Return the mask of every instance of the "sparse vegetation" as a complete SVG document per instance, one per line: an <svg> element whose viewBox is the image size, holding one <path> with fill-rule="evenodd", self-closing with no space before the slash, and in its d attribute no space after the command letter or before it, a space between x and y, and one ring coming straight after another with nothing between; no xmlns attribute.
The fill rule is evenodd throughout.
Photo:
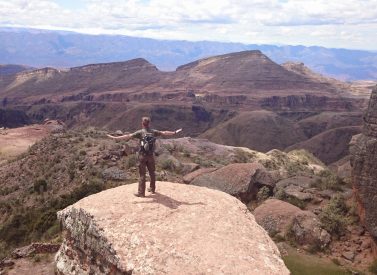
<svg viewBox="0 0 377 275"><path fill-rule="evenodd" d="M324 249L324 247L321 247L320 243L316 243L309 245L309 247L305 250L311 254L315 254L319 252L322 252Z"/></svg>
<svg viewBox="0 0 377 275"><path fill-rule="evenodd" d="M341 178L340 178L329 170L324 170L319 173L320 178L310 185L321 190L328 190L328 189L336 191L341 191L343 186L345 185Z"/></svg>
<svg viewBox="0 0 377 275"><path fill-rule="evenodd" d="M267 199L271 196L271 190L266 186L261 187L258 191L257 196L257 201L260 203Z"/></svg>
<svg viewBox="0 0 377 275"><path fill-rule="evenodd" d="M33 187L34 191L38 193L39 195L42 192L46 192L47 190L47 181L44 179L39 179L35 181Z"/></svg>
<svg viewBox="0 0 377 275"><path fill-rule="evenodd" d="M194 158L193 161L193 162L198 164L202 167L212 167L212 165L210 161L209 160L205 160L201 158L198 156Z"/></svg>
<svg viewBox="0 0 377 275"><path fill-rule="evenodd" d="M234 154L235 154L234 158L234 162L239 163L245 163L250 162L253 156L253 155L242 149L238 148L234 150Z"/></svg>
<svg viewBox="0 0 377 275"><path fill-rule="evenodd" d="M344 198L340 195L335 195L324 208L319 217L322 224L323 228L329 232L332 236L339 237L345 233L346 227L350 222L349 218L347 214L348 214L349 209L345 202Z"/></svg>
<svg viewBox="0 0 377 275"><path fill-rule="evenodd" d="M341 265L340 261L336 258L334 258L330 260L336 265L339 266Z"/></svg>
<svg viewBox="0 0 377 275"><path fill-rule="evenodd" d="M372 262L368 269L368 271L372 273L373 274L377 274L377 260L376 260Z"/></svg>
<svg viewBox="0 0 377 275"><path fill-rule="evenodd" d="M138 158L136 154L133 154L129 156L126 162L126 168L128 169L132 167L135 167L137 165L138 159Z"/></svg>
<svg viewBox="0 0 377 275"><path fill-rule="evenodd" d="M173 172L179 173L180 169L180 166L172 159L166 158L168 159L165 159L161 160L159 166L160 164L161 169L166 170Z"/></svg>
<svg viewBox="0 0 377 275"><path fill-rule="evenodd" d="M280 200L285 201L302 209L305 209L306 205L307 204L303 201L302 201L295 197L291 196L289 196L282 188L275 191L274 197Z"/></svg>
<svg viewBox="0 0 377 275"><path fill-rule="evenodd" d="M290 270L292 275L317 275L321 274L332 275L341 275L352 274L352 272L348 271L344 268L340 267L332 262L313 256L309 255L304 255L293 251L293 249L289 253L289 255L283 257L284 262L289 270Z"/></svg>
<svg viewBox="0 0 377 275"><path fill-rule="evenodd" d="M55 237L54 233L58 233L59 226L57 223L56 212L64 208L89 195L102 191L105 187L103 183L99 182L89 182L91 183L83 184L76 188L71 192L52 200L44 206L37 208L22 208L8 221L4 223L0 229L0 241L7 244L8 247L24 244L34 240L44 239L46 237Z"/></svg>

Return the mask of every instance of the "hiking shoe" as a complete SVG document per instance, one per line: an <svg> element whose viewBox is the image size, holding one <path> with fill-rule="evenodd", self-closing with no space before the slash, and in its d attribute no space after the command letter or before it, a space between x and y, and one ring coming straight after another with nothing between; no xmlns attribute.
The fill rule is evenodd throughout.
<svg viewBox="0 0 377 275"><path fill-rule="evenodd" d="M144 194L134 193L134 196L139 197L145 197L145 195Z"/></svg>
<svg viewBox="0 0 377 275"><path fill-rule="evenodd" d="M153 190L150 188L148 188L147 191L153 193L151 194L155 194L155 190Z"/></svg>

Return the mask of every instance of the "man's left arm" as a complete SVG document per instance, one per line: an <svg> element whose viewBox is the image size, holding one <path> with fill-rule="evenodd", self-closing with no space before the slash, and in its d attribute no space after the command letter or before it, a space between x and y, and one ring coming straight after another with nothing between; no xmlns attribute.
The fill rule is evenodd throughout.
<svg viewBox="0 0 377 275"><path fill-rule="evenodd" d="M182 131L182 127L181 129L179 129L175 131L159 131L160 135L163 136L172 136L176 134L177 134Z"/></svg>

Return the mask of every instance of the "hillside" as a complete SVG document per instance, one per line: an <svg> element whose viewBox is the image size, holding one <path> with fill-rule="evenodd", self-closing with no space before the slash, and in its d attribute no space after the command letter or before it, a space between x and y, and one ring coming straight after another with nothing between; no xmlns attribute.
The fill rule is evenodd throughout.
<svg viewBox="0 0 377 275"><path fill-rule="evenodd" d="M174 72L163 72L147 61L141 58L123 62L86 65L69 69L61 69L47 68L0 77L0 101L5 113L16 111L27 120L20 117L19 121L40 122L47 118L63 120L69 127L82 127L93 126L111 129L120 129L135 130L134 120L145 114L152 116L156 127L165 128L172 126L185 128L186 134L197 136L240 113L266 109L270 111L316 112L327 111L360 111L367 103L363 97L353 97L348 90L341 89L332 81L323 81L288 70L272 61L259 51L246 51L203 59L180 67ZM13 127L20 125L3 119L1 126ZM276 148L282 148L278 144Z"/></svg>
<svg viewBox="0 0 377 275"><path fill-rule="evenodd" d="M266 111L256 111L252 112L245 112L230 119L207 131L200 135L202 137L207 138L212 141L221 144L225 144L235 146L245 146L259 151L266 152L272 149L280 149L282 150L290 145L297 143L306 139L306 138L302 130L296 126L294 122L272 112Z"/></svg>
<svg viewBox="0 0 377 275"><path fill-rule="evenodd" d="M140 58L124 62L87 65L85 66L61 70L50 68L46 68L20 74L0 77L0 94L2 98L7 97L9 102L14 98L23 98L22 101L43 99L53 101L61 101L72 96L89 100L97 100L104 96L117 100L114 94L122 101L132 100L132 93L149 92L158 95L170 94L174 97L187 97L187 91L191 90L198 94L202 93L220 96L228 96L232 94L251 96L259 96L275 95L305 93L314 93L334 97L339 95L340 90L329 82L320 82L288 70L272 61L259 51L246 51L203 59L180 67L174 72L164 72L160 71L146 60Z"/></svg>
<svg viewBox="0 0 377 275"><path fill-rule="evenodd" d="M91 194L120 185L130 191L135 185L123 186L137 181L136 154L137 142L115 142L105 137L106 132L91 128L84 131L70 131L63 133L55 133L31 146L26 152L0 165L0 218L0 244L3 257L13 248L35 241L51 241L55 243L61 243L59 226L55 212L60 210ZM302 150L298 150L287 153L277 150L264 153L244 148L216 144L204 139L185 138L162 139L157 142L157 180L175 182L207 187L225 192L243 201L252 211L268 198L273 197L303 209L305 216L311 218L316 213L318 206L324 207L330 203L329 193L347 196L351 189L333 174L314 156ZM367 265L370 260L367 256L369 249L363 250L361 263L357 261L351 263L345 262L339 252L342 246L354 239L360 244L369 236L356 234L353 230L358 226L352 222L350 232L345 231L343 241L322 239L323 245L329 246L330 256L324 257L335 257L344 264L353 268ZM294 242L301 247L310 251L311 238L316 238L316 229L305 220L298 220L300 227L306 228L305 238L301 239L299 230L290 239L285 235L287 242ZM326 227L326 221L320 219L318 214L315 219L317 227L321 222ZM329 233L323 232L324 236L336 236L337 232L326 229ZM176 204L161 197L168 207ZM351 209L344 214L353 219ZM161 185L157 192L168 192ZM27 263L17 262L17 267ZM339 225L340 230L344 230L344 225ZM194 198L189 196L193 203Z"/></svg>
<svg viewBox="0 0 377 275"><path fill-rule="evenodd" d="M139 126L138 120L145 115L151 116L155 127L164 130L175 128L183 128L183 134L195 137L200 136L208 138L215 142L231 145L244 146L266 152L277 148L282 150L313 137L331 128L360 125L362 112L366 105L366 92L355 92L352 85L316 74L301 64L287 64L280 66L259 51L244 51L201 59L179 67L173 72L160 71L156 66L141 58L122 62L93 64L67 69L44 68L12 75L0 76L0 116L0 127L16 127L23 123L38 123L47 118L63 120L69 128L84 128L92 126L110 130L135 131ZM344 140L342 147L346 147L347 140ZM307 147L314 153L316 148ZM363 86L366 91L369 86Z"/></svg>

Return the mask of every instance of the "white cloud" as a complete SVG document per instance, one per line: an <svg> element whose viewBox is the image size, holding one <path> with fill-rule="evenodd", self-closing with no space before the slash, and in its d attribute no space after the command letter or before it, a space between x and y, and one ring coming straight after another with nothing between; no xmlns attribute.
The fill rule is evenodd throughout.
<svg viewBox="0 0 377 275"><path fill-rule="evenodd" d="M236 2L229 0L122 0L81 0L80 9L73 9L64 8L52 0L0 0L0 25L38 27L67 29L91 33L105 33L122 34L165 39L210 40L250 43L268 43L316 45L322 45L330 47L377 49L377 0L341 0L337 1L321 0L240 0Z"/></svg>

